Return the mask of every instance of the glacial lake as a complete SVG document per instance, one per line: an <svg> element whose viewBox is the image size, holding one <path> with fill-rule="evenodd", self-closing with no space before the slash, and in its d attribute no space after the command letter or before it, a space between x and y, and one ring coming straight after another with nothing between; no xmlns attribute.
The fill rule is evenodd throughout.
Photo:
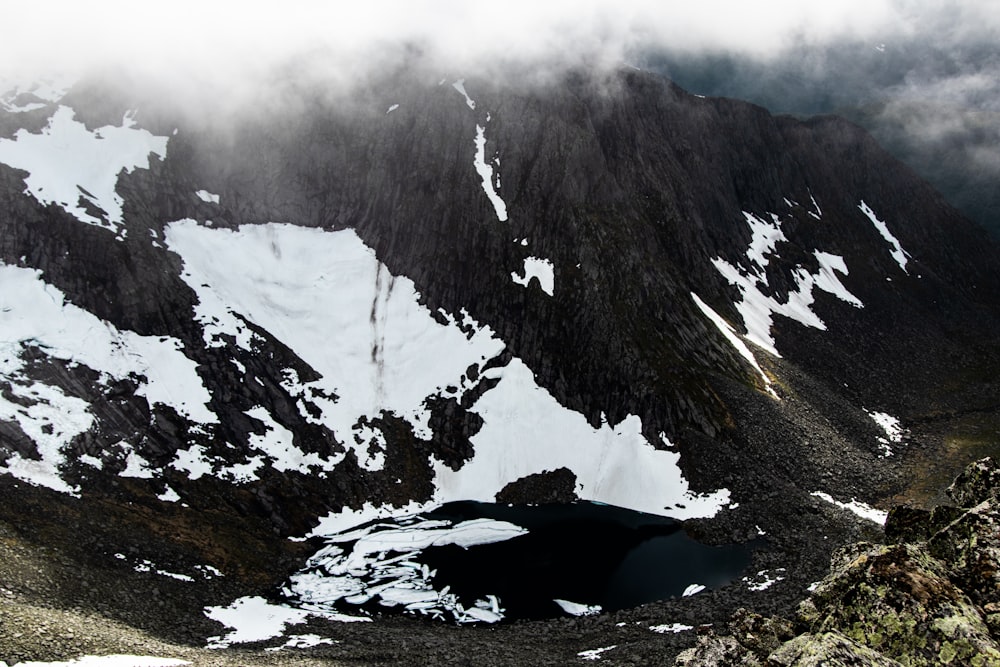
<svg viewBox="0 0 1000 667"><path fill-rule="evenodd" d="M652 601L681 596L694 585L715 589L741 576L749 564L753 545L706 546L687 535L679 521L607 505L585 502L562 505L515 506L470 502L452 502L424 515L429 518L457 522L488 518L524 527L529 532L503 541L464 547L452 544L425 548L418 559L436 573L431 580L435 588L447 587L461 599L473 600L491 594L500 599L507 619L536 619L564 615L567 611L554 600L561 600L611 611L633 607Z"/></svg>
<svg viewBox="0 0 1000 667"><path fill-rule="evenodd" d="M291 604L314 611L370 615L395 611L458 623L491 623L515 619L534 619L617 610L722 586L742 575L757 544L708 546L689 537L680 522L667 518L589 502L558 505L514 506L467 501L449 503L425 512L377 520L322 537L324 544L297 574L292 575L282 593Z"/></svg>

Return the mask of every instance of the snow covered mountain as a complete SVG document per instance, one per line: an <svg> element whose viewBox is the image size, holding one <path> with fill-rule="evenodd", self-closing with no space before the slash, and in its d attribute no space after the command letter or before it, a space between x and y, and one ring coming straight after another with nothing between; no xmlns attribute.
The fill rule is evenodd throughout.
<svg viewBox="0 0 1000 667"><path fill-rule="evenodd" d="M624 70L605 80L579 75L536 86L408 71L337 98L278 84L253 107L227 114L196 113L152 88L96 81L12 87L0 99L0 490L0 520L94 569L111 572L167 564L192 582L227 576L189 597L190 625L207 629L282 593L293 601L286 624L320 608L317 591L357 597L377 583L382 599L425 612L445 597L383 559L393 539L422 544L476 544L511 538L524 530L503 521L437 522L417 516L452 501L535 503L589 500L680 520L710 543L743 542L765 532L770 540L756 558L804 576L862 522L844 511L921 493L915 478L959 469L972 455L948 444L988 422L997 409L999 279L997 246L856 127L832 116L798 121L738 101L695 97L654 75ZM498 620L498 601L445 607L458 620ZM349 531L375 518L396 518L398 525Z"/></svg>

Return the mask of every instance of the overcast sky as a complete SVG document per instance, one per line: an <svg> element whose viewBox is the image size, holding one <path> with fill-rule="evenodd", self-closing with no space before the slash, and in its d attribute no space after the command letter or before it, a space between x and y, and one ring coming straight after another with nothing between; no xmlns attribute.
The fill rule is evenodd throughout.
<svg viewBox="0 0 1000 667"><path fill-rule="evenodd" d="M824 43L849 38L887 42L919 35L943 44L998 36L1000 13L994 0L833 0L524 0L486 1L466 0L366 0L362 2L251 2L237 3L183 0L169 2L32 0L4 6L4 38L0 42L0 69L25 71L56 67L64 69L108 61L142 66L153 74L195 65L226 74L239 67L250 71L298 52L323 50L331 64L362 68L406 42L457 68L478 66L506 58L531 63L599 62L618 63L647 48L736 51L757 57L780 56L795 45Z"/></svg>

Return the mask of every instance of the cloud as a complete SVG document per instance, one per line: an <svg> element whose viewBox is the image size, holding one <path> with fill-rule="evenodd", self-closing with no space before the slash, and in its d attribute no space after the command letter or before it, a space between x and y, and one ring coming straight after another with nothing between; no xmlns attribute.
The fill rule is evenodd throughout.
<svg viewBox="0 0 1000 667"><path fill-rule="evenodd" d="M508 0L500 3L463 0L367 0L352 3L303 1L226 3L183 0L167 3L102 0L92 2L37 0L4 8L4 39L0 41L0 71L90 67L111 64L139 66L152 75L181 70L222 77L269 67L276 62L307 53L322 54L330 65L363 72L404 48L415 49L438 66L479 68L500 62L546 65L621 62L646 49L729 50L755 57L774 57L800 43L815 44L849 38L886 40L925 32L947 40L997 30L1000 20L987 1L935 2L928 0L839 0L835 2L802 2L798 0L572 0Z"/></svg>

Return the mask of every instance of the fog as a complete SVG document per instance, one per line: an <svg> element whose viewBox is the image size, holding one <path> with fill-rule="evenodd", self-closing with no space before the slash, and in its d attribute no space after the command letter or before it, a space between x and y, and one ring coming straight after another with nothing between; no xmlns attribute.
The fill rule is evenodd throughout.
<svg viewBox="0 0 1000 667"><path fill-rule="evenodd" d="M1000 202L1000 129L1000 14L992 0L843 0L820 2L793 0L510 0L501 3L464 0L369 0L363 3L287 2L208 3L189 0L155 4L107 0L80 2L38 0L4 7L4 39L0 41L0 89L51 73L76 77L97 71L113 71L133 82L152 82L218 108L220 98L236 108L248 98L241 94L262 89L279 75L336 96L393 68L416 63L441 76L487 76L500 81L545 80L570 68L599 72L627 64L667 74L696 93L746 98L776 111L803 114L839 112L862 124L932 181L966 212L987 225ZM949 164L947 175L928 173Z"/></svg>

